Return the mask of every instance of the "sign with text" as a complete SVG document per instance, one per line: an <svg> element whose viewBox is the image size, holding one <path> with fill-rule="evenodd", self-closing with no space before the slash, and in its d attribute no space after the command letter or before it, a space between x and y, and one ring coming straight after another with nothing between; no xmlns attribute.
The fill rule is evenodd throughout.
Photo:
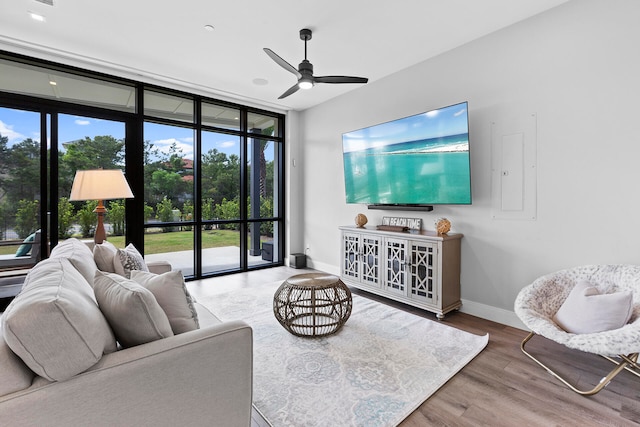
<svg viewBox="0 0 640 427"><path fill-rule="evenodd" d="M392 217L391 217L383 217L382 221L382 225L394 226L407 227L413 230L421 230L421 226L422 220L419 218Z"/></svg>

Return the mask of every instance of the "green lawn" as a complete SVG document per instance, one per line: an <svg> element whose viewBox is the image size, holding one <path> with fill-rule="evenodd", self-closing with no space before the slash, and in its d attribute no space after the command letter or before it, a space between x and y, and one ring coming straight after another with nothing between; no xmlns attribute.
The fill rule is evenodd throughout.
<svg viewBox="0 0 640 427"><path fill-rule="evenodd" d="M145 234L145 254L150 254L171 252L189 250L193 249L193 231L177 231L179 232L155 233ZM209 248L235 246L239 246L239 232L231 230L205 230L203 233L203 249ZM125 245L125 240L124 236L108 236L108 241L122 249ZM20 242L15 245L7 246L0 246L0 254L14 254L20 245Z"/></svg>
<svg viewBox="0 0 640 427"><path fill-rule="evenodd" d="M189 250L193 250L193 241L194 237L192 231L179 231L177 232L157 233L145 234L145 254L150 254L171 252ZM231 230L207 230L203 232L203 248L209 248L233 246L239 246L239 232ZM125 240L124 236L108 237L108 241L121 248L125 246Z"/></svg>

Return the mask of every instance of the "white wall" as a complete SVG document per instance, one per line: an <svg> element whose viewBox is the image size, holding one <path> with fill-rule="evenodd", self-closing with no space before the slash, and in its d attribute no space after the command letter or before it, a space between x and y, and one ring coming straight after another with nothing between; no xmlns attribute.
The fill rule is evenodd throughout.
<svg viewBox="0 0 640 427"><path fill-rule="evenodd" d="M454 232L463 233L461 282L464 311L509 324L519 325L511 309L518 291L542 274L578 265L596 263L639 263L640 209L640 107L640 58L638 54L640 3L635 0L576 0L500 31L300 113L299 141L298 168L302 189L299 193L304 218L301 235L292 235L292 248L308 247L309 263L317 269L339 273L339 225L352 224L357 213L366 213L370 225L380 224L382 215L421 216L427 228L433 228L434 219L443 216L451 220ZM472 206L437 206L431 213L368 211L364 205L346 205L342 172L341 133L466 100L469 104L473 197ZM491 215L491 123L507 121L534 113L537 117L537 211L536 220L494 220Z"/></svg>

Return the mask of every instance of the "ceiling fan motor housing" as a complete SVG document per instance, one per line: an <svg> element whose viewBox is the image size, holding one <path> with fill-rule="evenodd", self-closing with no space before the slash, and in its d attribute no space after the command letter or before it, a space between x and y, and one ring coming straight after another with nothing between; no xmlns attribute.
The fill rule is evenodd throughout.
<svg viewBox="0 0 640 427"><path fill-rule="evenodd" d="M305 59L299 65L298 70L303 76L307 75L312 76L313 74L313 66L309 61Z"/></svg>
<svg viewBox="0 0 640 427"><path fill-rule="evenodd" d="M309 29L301 29L300 32L300 39L306 41L310 40L312 37L312 31Z"/></svg>

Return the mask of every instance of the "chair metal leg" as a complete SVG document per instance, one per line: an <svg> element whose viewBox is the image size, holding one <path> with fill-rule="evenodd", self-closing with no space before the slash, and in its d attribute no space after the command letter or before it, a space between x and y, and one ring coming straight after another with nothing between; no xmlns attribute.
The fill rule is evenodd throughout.
<svg viewBox="0 0 640 427"><path fill-rule="evenodd" d="M520 347L523 353L563 383L573 391L584 396L590 396L597 393L609 384L610 381L619 373L626 369L627 370L640 378L640 365L638 365L638 353L634 353L627 355L619 355L620 362L606 356L602 356L616 365L614 369L601 379L599 383L592 390L582 390L578 389L557 373L537 359L524 349L526 344L536 333L531 332L522 342Z"/></svg>

